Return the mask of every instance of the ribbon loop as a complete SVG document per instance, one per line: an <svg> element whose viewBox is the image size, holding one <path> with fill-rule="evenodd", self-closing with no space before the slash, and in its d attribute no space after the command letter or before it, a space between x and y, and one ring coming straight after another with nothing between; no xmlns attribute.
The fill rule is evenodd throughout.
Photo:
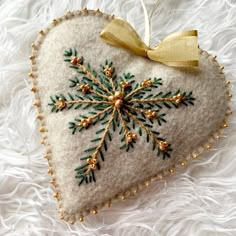
<svg viewBox="0 0 236 236"><path fill-rule="evenodd" d="M198 54L197 31L195 30L177 32L172 34L167 37L154 48L150 48L142 41L140 37L137 33L129 23L122 19L116 18L111 21L103 30L100 34L100 37L106 42L111 45L127 49L140 56L146 57L150 59L170 66L177 67L193 67L198 66Z"/></svg>

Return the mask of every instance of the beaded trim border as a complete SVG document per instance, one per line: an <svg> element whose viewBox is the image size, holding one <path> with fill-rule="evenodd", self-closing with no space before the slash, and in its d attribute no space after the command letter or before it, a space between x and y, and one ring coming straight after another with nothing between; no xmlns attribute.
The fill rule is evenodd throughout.
<svg viewBox="0 0 236 236"><path fill-rule="evenodd" d="M221 79L225 81L226 98L228 101L227 105L227 109L224 120L222 124L217 131L213 133L205 144L200 146L185 158L180 161L176 164L167 169L161 171L155 175L139 184L137 186L133 186L129 189L123 192L116 195L112 198L96 206L92 206L91 209L86 209L80 212L74 214L70 214L61 210L63 205L62 200L60 193L60 189L56 181L55 172L53 168L52 157L52 153L50 147L50 145L47 140L47 133L48 131L45 126L44 116L42 108L38 91L37 82L38 75L37 74L37 67L36 65L38 53L39 48L47 34L54 27L66 20L69 20L76 17L87 15L91 15L103 17L108 20L112 20L114 17L114 15L109 15L102 12L99 9L95 10L89 10L85 7L83 10L73 11L74 12L69 11L63 16L59 18L53 20L51 24L46 28L40 31L35 43L32 44L32 54L29 58L31 61L31 72L27 75L31 78L32 84L31 90L34 94L35 100L33 104L36 108L37 112L36 118L40 121L40 127L39 131L42 135L41 144L45 145L46 151L44 156L48 161L49 166L48 173L51 177L50 183L54 186L54 198L57 199L60 214L60 218L63 219L71 224L73 224L77 221L83 222L85 216L89 215L90 213L94 214L94 215L98 213L98 210L104 207L110 207L112 202L119 200L124 200L129 197L144 189L144 187L147 187L153 182L159 181L168 176L174 174L177 168L181 168L186 166L188 162L192 159L197 159L199 155L205 151L210 149L215 140L219 139L223 135L224 128L228 127L227 122L228 116L232 114L230 106L230 100L232 96L230 93L230 81L227 81L223 71L224 67L219 65L216 60L216 56L211 55L201 49L199 49L200 54L213 61L218 68L221 75Z"/></svg>

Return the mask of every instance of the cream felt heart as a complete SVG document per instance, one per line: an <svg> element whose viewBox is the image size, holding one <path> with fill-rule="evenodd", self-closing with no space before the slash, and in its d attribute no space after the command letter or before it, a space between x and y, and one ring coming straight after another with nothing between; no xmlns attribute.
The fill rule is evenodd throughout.
<svg viewBox="0 0 236 236"><path fill-rule="evenodd" d="M176 69L135 55L123 49L110 46L100 39L99 35L102 30L113 17L97 11L84 10L70 13L54 21L49 27L40 32L39 36L33 47L31 76L38 112L37 116L41 123L40 131L43 137L42 143L46 146L46 157L49 163L49 173L52 177L51 182L55 188L55 196L58 200L62 218L72 223L77 220L81 220L91 212L96 214L99 209L117 199L123 199L141 189L143 185L149 185L150 181L162 178L175 170L179 166L184 166L190 160L209 148L215 139L219 137L229 112L228 103L229 91L223 72L213 56L199 49L199 69Z"/></svg>

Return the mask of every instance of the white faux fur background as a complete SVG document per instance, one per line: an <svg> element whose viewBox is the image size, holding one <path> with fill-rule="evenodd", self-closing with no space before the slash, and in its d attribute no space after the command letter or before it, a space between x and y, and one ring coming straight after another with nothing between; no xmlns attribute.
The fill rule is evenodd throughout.
<svg viewBox="0 0 236 236"><path fill-rule="evenodd" d="M69 0L0 0L0 7L0 176L0 235L15 236L35 236L79 235L128 236L134 235L173 236L211 236L236 235L236 117L236 100L234 95L232 102L233 115L230 119L229 126L221 140L214 145L213 149L192 163L180 173L174 175L166 181L151 186L136 198L124 201L100 212L96 217L88 217L83 224L78 223L72 226L59 220L57 210L57 205L53 198L47 173L47 163L43 156L43 148L39 143L38 125L35 116L35 111L32 105L31 85L27 75L30 68L28 57L31 51L30 45L36 38L37 32L51 22L53 18L61 16L68 10L77 10L83 7L94 9L99 8L103 11L127 19L143 37L144 33L144 18L140 1L130 0L91 1ZM161 0L157 1L149 0L145 2L151 22L151 46L155 45L158 41L174 31L194 28L199 30L199 43L201 48L217 56L219 62L225 66L225 72L227 79L231 81L232 94L236 94L236 0L217 0L213 1L199 0Z"/></svg>

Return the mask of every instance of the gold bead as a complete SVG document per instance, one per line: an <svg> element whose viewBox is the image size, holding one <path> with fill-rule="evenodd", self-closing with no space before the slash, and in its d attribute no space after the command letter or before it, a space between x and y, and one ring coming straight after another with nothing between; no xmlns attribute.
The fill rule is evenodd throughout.
<svg viewBox="0 0 236 236"><path fill-rule="evenodd" d="M226 83L228 86L231 82L230 81L226 81Z"/></svg>
<svg viewBox="0 0 236 236"><path fill-rule="evenodd" d="M40 120L44 119L43 118L43 116L39 114L39 116L38 114L36 118Z"/></svg>
<svg viewBox="0 0 236 236"><path fill-rule="evenodd" d="M111 103L114 99L114 96L109 96L108 99Z"/></svg>
<svg viewBox="0 0 236 236"><path fill-rule="evenodd" d="M227 128L228 126L226 122L224 125L223 123L223 128Z"/></svg>
<svg viewBox="0 0 236 236"><path fill-rule="evenodd" d="M228 97L230 100L232 98L232 94L229 94Z"/></svg>
<svg viewBox="0 0 236 236"><path fill-rule="evenodd" d="M123 195L119 198L121 198L121 200L125 200L125 196Z"/></svg>
<svg viewBox="0 0 236 236"><path fill-rule="evenodd" d="M81 65L81 61L82 62L81 58L74 56L72 56L71 59L70 63L73 65Z"/></svg>
<svg viewBox="0 0 236 236"><path fill-rule="evenodd" d="M55 192L53 196L55 196L53 197L58 199L59 196L59 192Z"/></svg>
<svg viewBox="0 0 236 236"><path fill-rule="evenodd" d="M32 72L31 72L27 74L29 75L28 76L31 78L33 78L34 77Z"/></svg>
<svg viewBox="0 0 236 236"><path fill-rule="evenodd" d="M146 181L145 184L145 186L149 187L148 186L150 185L148 181Z"/></svg>
<svg viewBox="0 0 236 236"><path fill-rule="evenodd" d="M153 81L152 83L151 79L147 79L149 80L144 80L141 85L143 86L141 87L151 87L153 85Z"/></svg>
<svg viewBox="0 0 236 236"><path fill-rule="evenodd" d="M53 174L53 169L51 168L48 169L48 174L51 175Z"/></svg>
<svg viewBox="0 0 236 236"><path fill-rule="evenodd" d="M94 215L98 214L97 213L97 209L94 209L93 212Z"/></svg>
<svg viewBox="0 0 236 236"><path fill-rule="evenodd" d="M149 119L153 119L157 118L157 115L155 111L149 110L144 113L147 117Z"/></svg>
<svg viewBox="0 0 236 236"><path fill-rule="evenodd" d="M115 105L115 107L119 109L120 108L123 106L123 101L121 99L117 99L119 100L116 100Z"/></svg>
<svg viewBox="0 0 236 236"><path fill-rule="evenodd" d="M104 69L105 74L110 77L111 76L113 71L112 67L105 66L107 67Z"/></svg>
<svg viewBox="0 0 236 236"><path fill-rule="evenodd" d="M73 65L77 65L77 57L72 57L71 61L69 62Z"/></svg>
<svg viewBox="0 0 236 236"><path fill-rule="evenodd" d="M84 93L85 94L89 92L90 90L90 86L87 84L83 84L79 86L83 94Z"/></svg>
<svg viewBox="0 0 236 236"><path fill-rule="evenodd" d="M175 171L175 168L173 167L172 166L169 170L169 171L172 175Z"/></svg>
<svg viewBox="0 0 236 236"><path fill-rule="evenodd" d="M186 165L187 161L185 160L183 161L182 162L181 160L180 165L184 167Z"/></svg>
<svg viewBox="0 0 236 236"><path fill-rule="evenodd" d="M105 71L105 75L110 78L112 77L112 72L108 71Z"/></svg>
<svg viewBox="0 0 236 236"><path fill-rule="evenodd" d="M212 147L208 144L206 145L205 146L206 149L210 149Z"/></svg>
<svg viewBox="0 0 236 236"><path fill-rule="evenodd" d="M197 154L193 154L192 157L192 159L197 159L198 155Z"/></svg>
<svg viewBox="0 0 236 236"><path fill-rule="evenodd" d="M136 133L132 133L132 138L133 140L137 140L137 134Z"/></svg>
<svg viewBox="0 0 236 236"><path fill-rule="evenodd" d="M80 216L79 221L82 222L84 221L84 217L82 216Z"/></svg>
<svg viewBox="0 0 236 236"><path fill-rule="evenodd" d="M31 91L35 93L37 91L36 87L32 87L31 90Z"/></svg>
<svg viewBox="0 0 236 236"><path fill-rule="evenodd" d="M42 133L46 131L46 130L44 127L40 127L39 131Z"/></svg>
<svg viewBox="0 0 236 236"><path fill-rule="evenodd" d="M45 145L45 141L43 140L42 139L40 143L44 145Z"/></svg>
<svg viewBox="0 0 236 236"><path fill-rule="evenodd" d="M54 177L52 180L51 178L50 184L55 185L56 180L55 179ZM56 194L55 192L54 195Z"/></svg>
<svg viewBox="0 0 236 236"><path fill-rule="evenodd" d="M53 19L53 23L55 26L58 22L56 19Z"/></svg>
<svg viewBox="0 0 236 236"><path fill-rule="evenodd" d="M180 93L173 97L173 99L174 99L176 104L178 105L182 102L183 98L183 95Z"/></svg>
<svg viewBox="0 0 236 236"><path fill-rule="evenodd" d="M30 46L34 49L37 49L37 46L34 44L33 44Z"/></svg>
<svg viewBox="0 0 236 236"><path fill-rule="evenodd" d="M161 141L157 144L159 144L159 149L162 151L166 151L169 145L166 141Z"/></svg>
<svg viewBox="0 0 236 236"><path fill-rule="evenodd" d="M89 119L82 119L79 124L81 126L85 128L87 128L90 124L94 123L93 122L92 118L87 118Z"/></svg>
<svg viewBox="0 0 236 236"><path fill-rule="evenodd" d="M64 100L61 98L59 98L57 102L56 101L55 105L57 108L57 109L61 110L66 107L66 104L65 100Z"/></svg>
<svg viewBox="0 0 236 236"><path fill-rule="evenodd" d="M220 69L223 70L224 70L224 66L221 66Z"/></svg>
<svg viewBox="0 0 236 236"><path fill-rule="evenodd" d="M34 60L35 58L34 54L33 56L32 54L29 58L30 60Z"/></svg>
<svg viewBox="0 0 236 236"><path fill-rule="evenodd" d="M43 36L45 35L44 31L42 30L40 30L39 33L40 34Z"/></svg>
<svg viewBox="0 0 236 236"><path fill-rule="evenodd" d="M127 137L127 143L131 143L132 141L132 137Z"/></svg>
<svg viewBox="0 0 236 236"><path fill-rule="evenodd" d="M117 99L123 99L123 93L120 91L116 91L114 95L114 98Z"/></svg>
<svg viewBox="0 0 236 236"><path fill-rule="evenodd" d="M130 86L130 82L126 80L121 82L120 81L120 86L124 89L125 89Z"/></svg>
<svg viewBox="0 0 236 236"><path fill-rule="evenodd" d="M81 125L85 128L88 127L88 123L85 123L85 122Z"/></svg>

